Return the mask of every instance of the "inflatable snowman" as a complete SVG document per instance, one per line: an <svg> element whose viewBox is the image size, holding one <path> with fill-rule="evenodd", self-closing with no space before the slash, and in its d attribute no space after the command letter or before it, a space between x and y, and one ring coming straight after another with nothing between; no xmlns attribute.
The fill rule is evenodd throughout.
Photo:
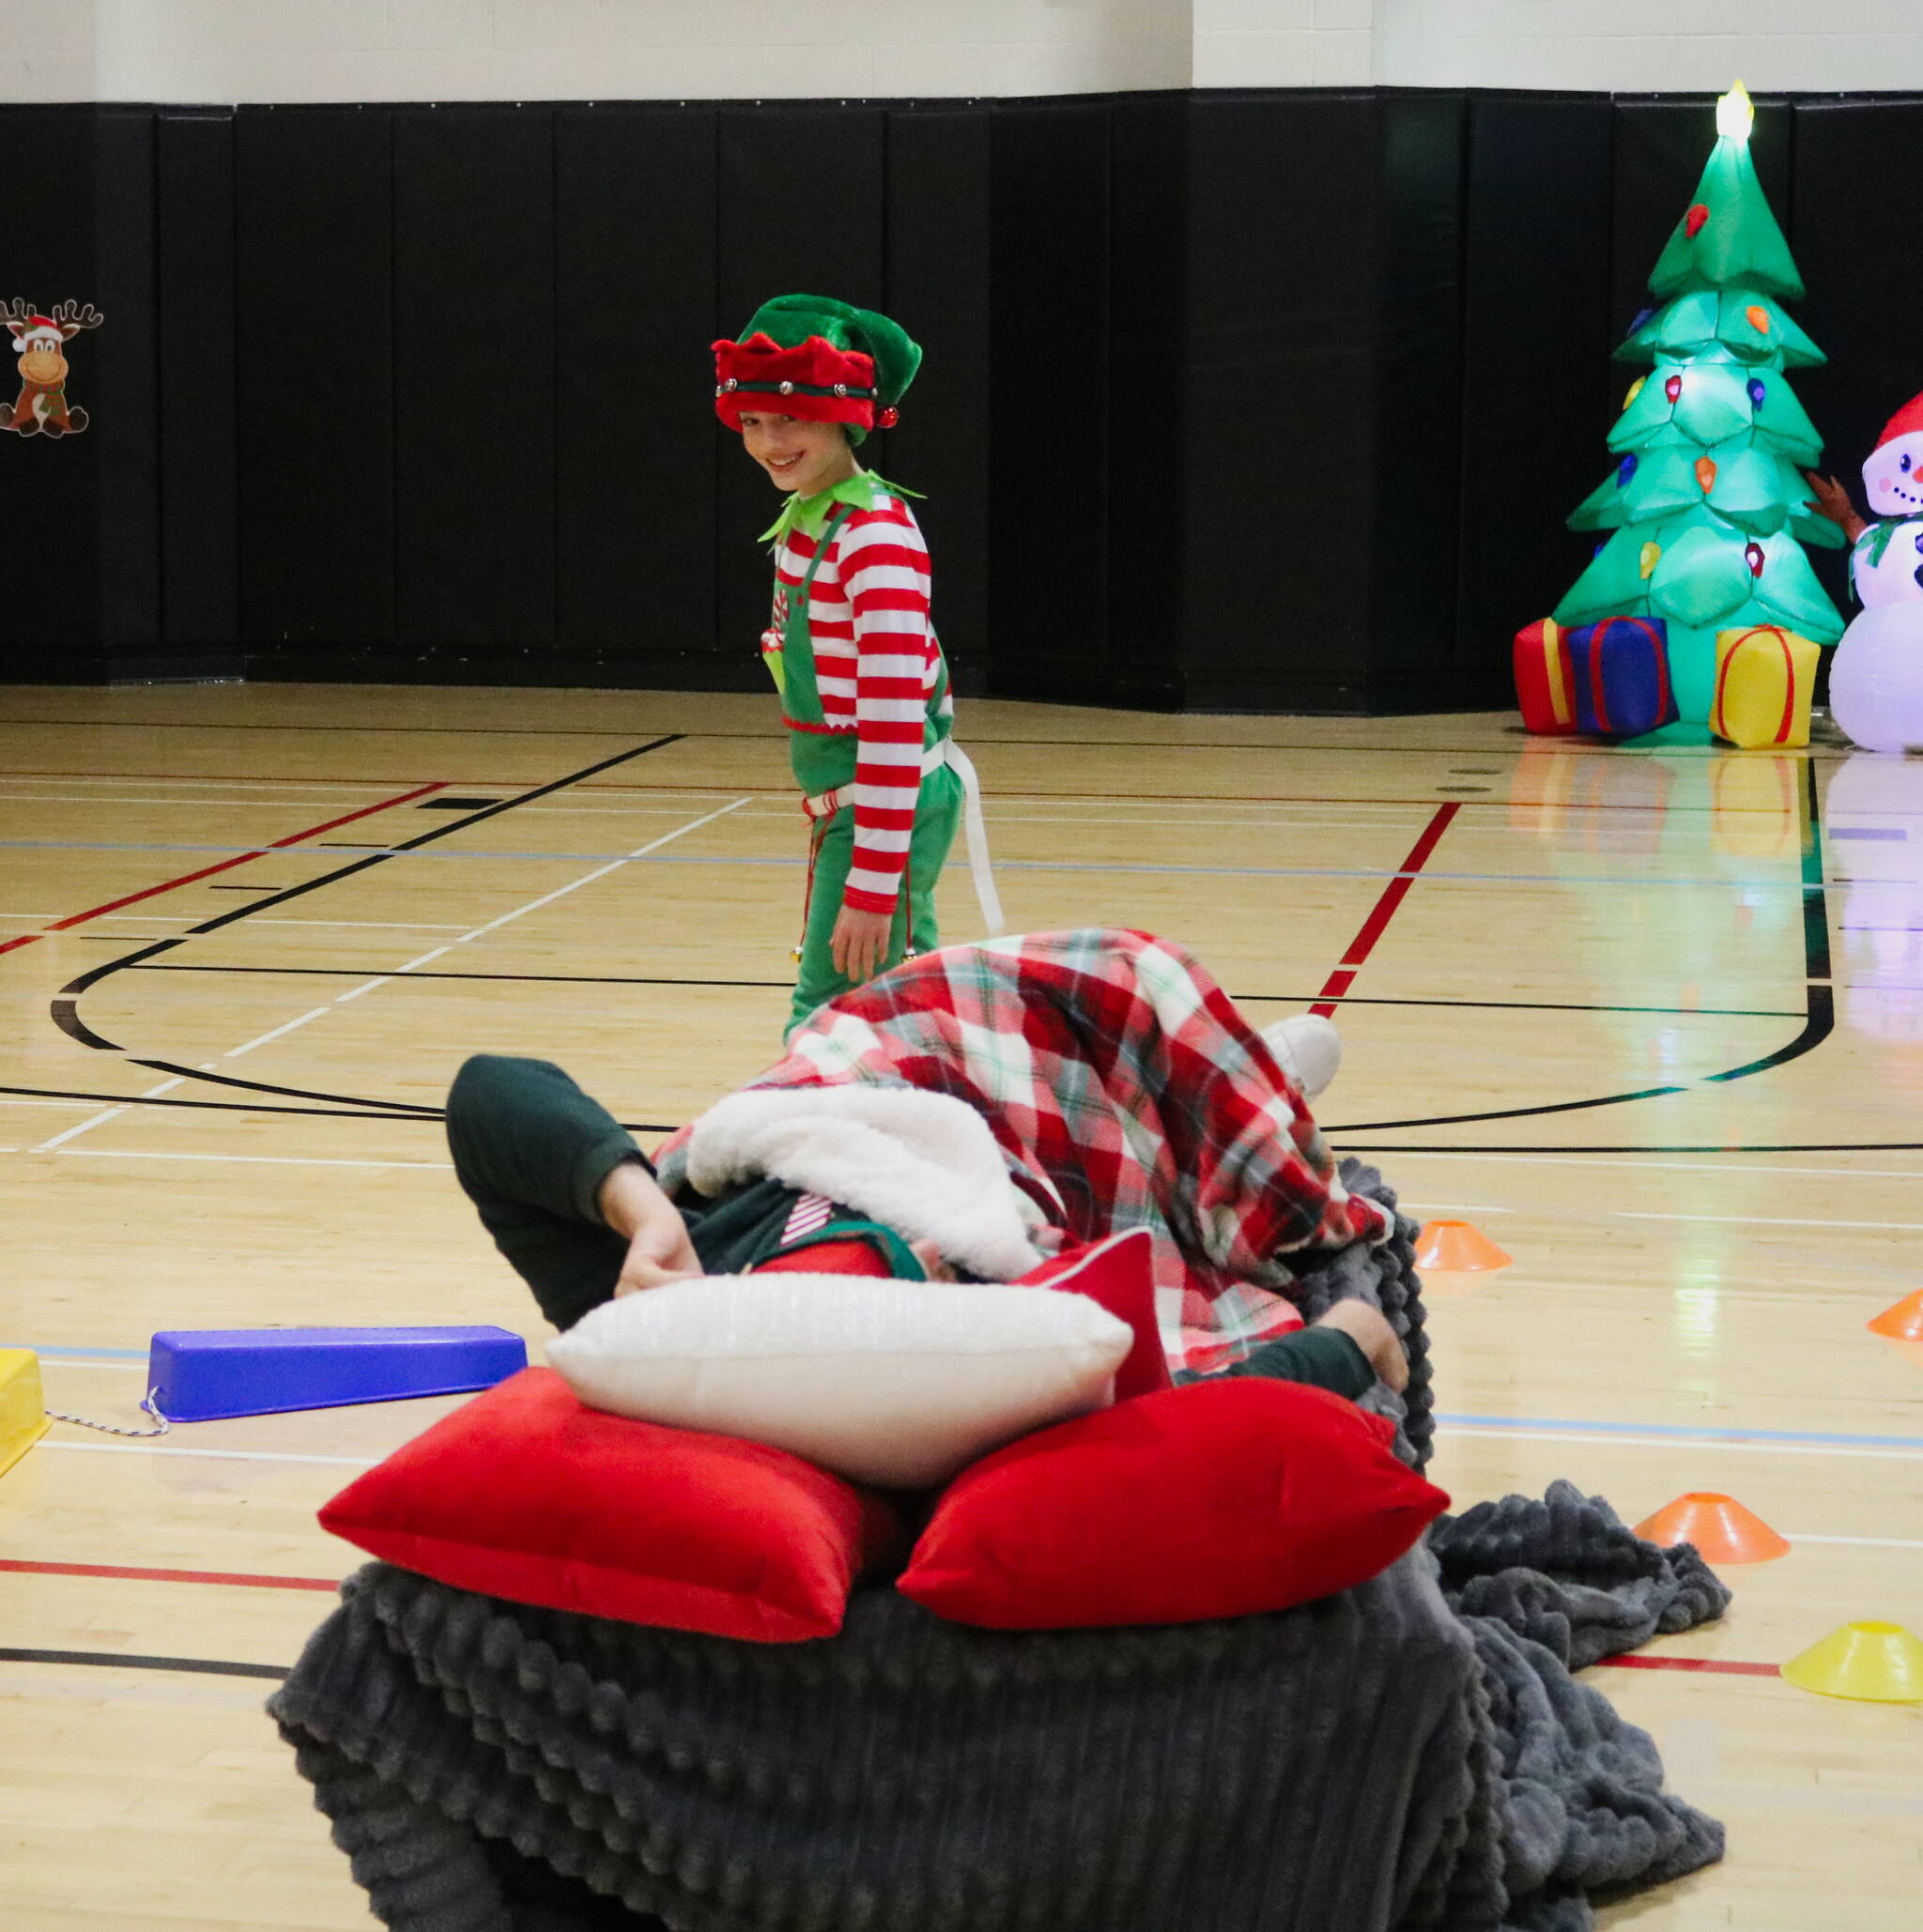
<svg viewBox="0 0 1923 1932"><path fill-rule="evenodd" d="M1923 748L1923 394L1892 417L1862 471L1873 517L1857 535L1851 560L1852 581L1864 609L1849 626L1836 651L1830 676L1830 705L1834 720L1854 742L1868 750L1896 752Z"/></svg>

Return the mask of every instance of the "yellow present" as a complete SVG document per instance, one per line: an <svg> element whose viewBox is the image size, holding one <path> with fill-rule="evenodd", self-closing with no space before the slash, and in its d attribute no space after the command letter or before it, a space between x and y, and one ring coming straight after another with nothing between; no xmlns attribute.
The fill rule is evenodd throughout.
<svg viewBox="0 0 1923 1932"><path fill-rule="evenodd" d="M1720 631L1716 638L1717 676L1709 723L1712 732L1741 748L1800 748L1808 744L1812 687L1821 654L1816 643L1777 626L1756 626Z"/></svg>

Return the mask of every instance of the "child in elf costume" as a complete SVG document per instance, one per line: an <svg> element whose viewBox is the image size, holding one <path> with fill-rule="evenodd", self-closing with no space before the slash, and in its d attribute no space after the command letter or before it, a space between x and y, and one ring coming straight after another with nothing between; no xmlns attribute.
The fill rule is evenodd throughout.
<svg viewBox="0 0 1923 1932"><path fill-rule="evenodd" d="M951 739L953 713L946 666L931 622L929 555L904 490L862 468L854 453L872 427L892 427L922 350L889 318L828 298L790 294L763 303L736 340L715 342L715 411L790 499L763 540L776 544L775 616L762 646L782 702L792 766L811 828L809 869L790 1032L823 1003L939 943L932 895L956 833L965 817L977 889L992 933L1000 929L973 767Z"/></svg>

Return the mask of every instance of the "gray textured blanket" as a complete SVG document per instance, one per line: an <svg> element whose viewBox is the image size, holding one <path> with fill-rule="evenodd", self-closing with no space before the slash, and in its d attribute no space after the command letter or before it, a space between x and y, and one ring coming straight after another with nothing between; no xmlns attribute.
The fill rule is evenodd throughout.
<svg viewBox="0 0 1923 1932"><path fill-rule="evenodd" d="M1721 1828L1664 1791L1654 1745L1569 1670L1721 1614L1728 1594L1688 1548L1665 1552L1636 1540L1601 1501L1557 1483L1543 1501L1515 1496L1438 1522L1425 1545L1357 1590L1278 1615L1175 1628L1009 1634L946 1624L881 1585L857 1590L839 1636L804 1645L755 1647L501 1603L375 1563L354 1577L270 1706L380 1919L400 1932L1583 1932L1593 1897L1673 1878L1720 1856ZM1411 1456L1425 1461L1433 1416L1408 1223L1398 1241L1302 1284L1306 1307L1361 1292L1390 1311L1418 1364L1403 1419Z"/></svg>

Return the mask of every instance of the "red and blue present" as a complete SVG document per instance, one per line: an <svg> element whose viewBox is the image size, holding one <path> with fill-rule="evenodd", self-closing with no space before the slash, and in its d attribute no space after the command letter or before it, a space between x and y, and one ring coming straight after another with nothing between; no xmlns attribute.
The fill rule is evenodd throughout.
<svg viewBox="0 0 1923 1932"><path fill-rule="evenodd" d="M1639 736L1676 720L1679 714L1669 675L1667 626L1662 619L1618 617L1570 629L1563 634L1572 668L1577 726L1581 731L1623 738Z"/></svg>

